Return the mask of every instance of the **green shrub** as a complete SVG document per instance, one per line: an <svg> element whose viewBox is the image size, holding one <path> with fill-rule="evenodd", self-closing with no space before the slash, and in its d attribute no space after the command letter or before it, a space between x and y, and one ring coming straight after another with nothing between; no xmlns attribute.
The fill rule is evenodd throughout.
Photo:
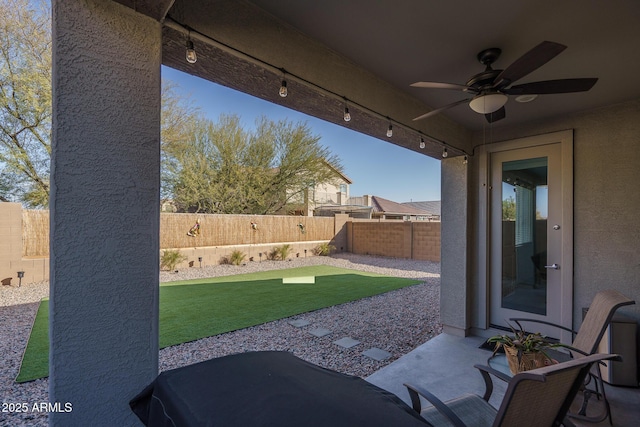
<svg viewBox="0 0 640 427"><path fill-rule="evenodd" d="M222 257L220 262L221 264L225 264L236 265L237 266L242 264L246 257L246 254L245 254L239 250L235 250L230 254L232 255Z"/></svg>
<svg viewBox="0 0 640 427"><path fill-rule="evenodd" d="M178 250L170 250L168 249L163 251L160 261L161 261L160 265L161 269L165 269L170 271L174 271L177 265L186 260L188 258Z"/></svg>
<svg viewBox="0 0 640 427"><path fill-rule="evenodd" d="M316 255L321 256L327 256L331 254L336 248L332 245L328 243L322 243L317 246L313 249L313 253Z"/></svg>
<svg viewBox="0 0 640 427"><path fill-rule="evenodd" d="M267 255L267 260L286 260L292 252L293 248L288 243L283 245L275 248L270 251Z"/></svg>
<svg viewBox="0 0 640 427"><path fill-rule="evenodd" d="M290 244L284 244L278 248L279 256L280 260L286 260L289 256L292 253L293 249Z"/></svg>

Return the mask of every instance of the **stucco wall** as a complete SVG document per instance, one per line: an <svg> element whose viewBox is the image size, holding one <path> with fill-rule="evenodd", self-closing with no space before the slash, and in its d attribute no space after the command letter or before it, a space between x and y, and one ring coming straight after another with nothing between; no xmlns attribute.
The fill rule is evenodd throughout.
<svg viewBox="0 0 640 427"><path fill-rule="evenodd" d="M441 285L440 308L444 331L456 335L467 335L471 324L469 313L471 309L468 282L469 239L468 216L469 202L468 179L469 172L468 167L461 158L442 160L441 170L442 214Z"/></svg>
<svg viewBox="0 0 640 427"><path fill-rule="evenodd" d="M492 130L492 140L496 142L569 129L574 129L574 306L573 319L576 326L580 324L582 316L581 309L588 306L593 297L599 290L614 288L640 303L640 224L638 213L640 209L640 192L637 187L640 178L640 99L624 103L517 127L497 128ZM619 310L640 320L640 304ZM475 144L483 144L483 133L478 133L474 136ZM470 178L478 185L475 172ZM479 212L473 212L476 218Z"/></svg>
<svg viewBox="0 0 640 427"><path fill-rule="evenodd" d="M133 426L140 424L127 402L154 379L158 372L159 187L160 183L160 71L161 29L159 23L119 4L100 0L53 0L53 16L53 120L51 182L51 238L50 353L49 402L72 403L73 411L48 414L51 426Z"/></svg>

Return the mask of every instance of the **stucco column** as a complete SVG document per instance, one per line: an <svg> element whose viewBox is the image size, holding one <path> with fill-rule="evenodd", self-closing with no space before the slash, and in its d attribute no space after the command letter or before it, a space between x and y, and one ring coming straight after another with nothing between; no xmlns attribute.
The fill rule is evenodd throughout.
<svg viewBox="0 0 640 427"><path fill-rule="evenodd" d="M63 410L69 402L73 411L50 414L50 424L62 426L123 426L140 424L128 407L128 401L158 374L158 288L159 266L160 80L161 33L160 23L113 2L96 0L53 0L53 131L51 177L51 249L50 364L49 397L51 402L60 402Z"/></svg>
<svg viewBox="0 0 640 427"><path fill-rule="evenodd" d="M469 196L468 181L468 165L464 164L462 156L444 160L441 164L441 192L442 196L441 219L441 286L440 309L444 332L455 335L464 336L468 335L470 327L468 281L468 255L471 238L468 225L468 200Z"/></svg>

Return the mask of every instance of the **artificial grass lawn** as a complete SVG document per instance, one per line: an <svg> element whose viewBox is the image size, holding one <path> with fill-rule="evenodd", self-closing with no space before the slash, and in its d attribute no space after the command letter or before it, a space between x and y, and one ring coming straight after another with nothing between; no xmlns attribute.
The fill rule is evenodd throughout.
<svg viewBox="0 0 640 427"><path fill-rule="evenodd" d="M160 348L166 347L248 327L291 316L383 293L419 283L411 279L397 278L328 266L310 266L290 269L268 271L230 276L165 283L160 284L159 324ZM24 382L48 376L48 300L43 300L40 305L16 382ZM282 277L316 276L316 284L282 284Z"/></svg>

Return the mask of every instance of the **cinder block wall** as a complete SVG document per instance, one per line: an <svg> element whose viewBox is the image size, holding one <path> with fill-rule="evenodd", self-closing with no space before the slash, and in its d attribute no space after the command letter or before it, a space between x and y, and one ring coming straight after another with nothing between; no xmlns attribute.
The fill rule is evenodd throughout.
<svg viewBox="0 0 640 427"><path fill-rule="evenodd" d="M362 220L354 220L347 223L348 250L353 253L423 260L440 262L440 222L425 222Z"/></svg>
<svg viewBox="0 0 640 427"><path fill-rule="evenodd" d="M441 240L441 235L440 222L412 222L412 237L413 259L424 260L439 262L441 258L440 244Z"/></svg>

